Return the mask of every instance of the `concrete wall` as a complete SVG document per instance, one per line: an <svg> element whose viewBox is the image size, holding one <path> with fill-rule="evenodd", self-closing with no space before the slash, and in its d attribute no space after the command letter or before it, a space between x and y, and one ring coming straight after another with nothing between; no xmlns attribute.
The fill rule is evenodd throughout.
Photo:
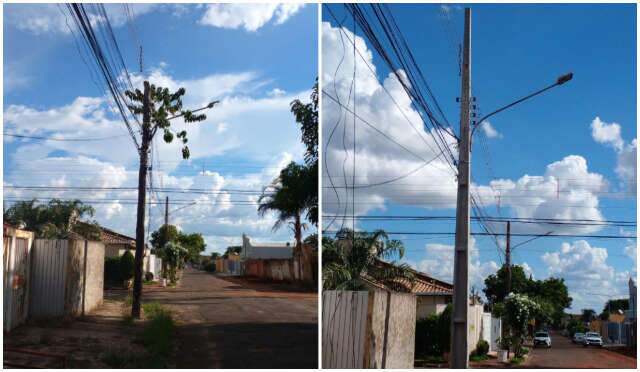
<svg viewBox="0 0 640 372"><path fill-rule="evenodd" d="M386 348L386 352L381 350L386 356L386 361L383 361L382 367L389 369L413 368L414 363L415 341L416 309L416 298L413 294L396 293L392 293L390 297L391 302L389 307L388 318L388 327Z"/></svg>
<svg viewBox="0 0 640 372"><path fill-rule="evenodd" d="M412 369L414 364L416 300L415 295L377 290L370 291L323 291L323 345L322 352L323 368L383 368Z"/></svg>
<svg viewBox="0 0 640 372"><path fill-rule="evenodd" d="M484 305L479 304L469 305L468 310L468 337L467 339L468 351L471 352L476 348L477 342L481 339L482 333L483 306Z"/></svg>
<svg viewBox="0 0 640 372"><path fill-rule="evenodd" d="M70 240L67 262L67 270L65 296L65 315L82 315L87 313L94 309L102 303L103 299L104 277L104 259L105 249L103 243L81 240Z"/></svg>
<svg viewBox="0 0 640 372"><path fill-rule="evenodd" d="M294 281L297 277L297 272L293 259L250 259L244 261L244 275L252 276L268 280L279 281Z"/></svg>
<svg viewBox="0 0 640 372"><path fill-rule="evenodd" d="M482 314L481 336L480 338L488 342L490 347L488 351L498 351L498 346L497 339L501 338L501 320L498 318L494 318L491 313L486 312Z"/></svg>
<svg viewBox="0 0 640 372"><path fill-rule="evenodd" d="M251 244L250 238L243 234L243 242L241 254L241 258L246 259L288 259L293 257L293 246L284 244L262 244L258 243L255 245Z"/></svg>
<svg viewBox="0 0 640 372"><path fill-rule="evenodd" d="M447 305L450 298L446 296L432 295L417 295L417 306L416 315L417 319L427 318L426 317L432 314L438 314L442 313L445 309Z"/></svg>

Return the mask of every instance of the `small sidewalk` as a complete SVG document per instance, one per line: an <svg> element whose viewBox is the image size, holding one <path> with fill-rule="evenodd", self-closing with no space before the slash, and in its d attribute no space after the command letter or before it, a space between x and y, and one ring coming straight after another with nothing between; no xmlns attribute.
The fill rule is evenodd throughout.
<svg viewBox="0 0 640 372"><path fill-rule="evenodd" d="M144 347L134 342L141 328L136 324L125 322L125 303L126 291L105 291L105 299L102 305L84 317L50 319L38 321L31 321L4 335L4 348L3 355L5 363L27 366L31 368L107 368L115 368L109 361L124 350L130 354L144 352ZM6 351L7 348L19 351ZM119 292L125 292L123 298ZM58 357L46 355L58 355Z"/></svg>

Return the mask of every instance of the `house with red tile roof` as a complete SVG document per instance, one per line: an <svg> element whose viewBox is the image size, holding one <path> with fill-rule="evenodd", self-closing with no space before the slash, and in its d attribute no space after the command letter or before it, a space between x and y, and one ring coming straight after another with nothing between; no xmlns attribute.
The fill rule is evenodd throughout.
<svg viewBox="0 0 640 372"><path fill-rule="evenodd" d="M393 282L395 283L381 283L376 281L372 278L365 275L362 279L372 288L394 291L402 287L402 291L414 294L417 298L416 319L424 318L431 314L442 312L448 304L452 302L453 285L443 281L434 278L424 273L411 269L415 277L413 284L405 279L400 279ZM393 264L380 260L376 260L376 264L382 267L386 266L391 267Z"/></svg>

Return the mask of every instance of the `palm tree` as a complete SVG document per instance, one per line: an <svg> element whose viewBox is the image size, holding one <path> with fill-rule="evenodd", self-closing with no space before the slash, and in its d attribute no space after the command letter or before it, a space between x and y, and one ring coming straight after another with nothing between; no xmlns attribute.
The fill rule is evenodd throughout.
<svg viewBox="0 0 640 372"><path fill-rule="evenodd" d="M46 204L40 204L36 198L29 201L21 201L17 202L4 212L4 219L5 221L36 233L36 237L50 239L67 238L72 231L88 238L99 240L99 226L95 221L91 222L82 222L81 219L87 216L92 217L94 214L94 208L89 205L84 204L79 200L68 200L52 199Z"/></svg>
<svg viewBox="0 0 640 372"><path fill-rule="evenodd" d="M262 217L269 211L275 211L277 214L277 218L273 228L274 231L280 228L284 224L290 222L294 233L296 244L296 254L302 253L302 231L307 227L302 221L302 215L312 207L309 202L307 188L308 186L307 177L308 167L291 162L285 168L281 170L280 175L267 187L264 190L258 201L259 205L257 210Z"/></svg>
<svg viewBox="0 0 640 372"><path fill-rule="evenodd" d="M336 239L327 238L323 237L323 286L325 290L333 289L342 290L361 290L366 288L366 282L370 281L381 284L392 290L406 292L410 290L413 285L415 275L413 270L406 264L399 264L394 261L387 263L383 261L403 258L404 252L404 244L398 240L391 240L383 230L377 230L373 232L354 232L353 230L344 228L336 234Z"/></svg>

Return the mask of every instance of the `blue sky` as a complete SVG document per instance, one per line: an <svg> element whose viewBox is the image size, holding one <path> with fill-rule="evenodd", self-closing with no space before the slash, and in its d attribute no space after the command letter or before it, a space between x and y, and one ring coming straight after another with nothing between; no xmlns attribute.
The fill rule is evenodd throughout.
<svg viewBox="0 0 640 372"><path fill-rule="evenodd" d="M574 80L489 119L490 125L479 129L472 153L472 179L488 216L622 220L635 221L636 213L636 5L473 5L472 91L482 115L553 82L561 73L574 72ZM625 297L629 275L636 277L636 242L630 239L544 238L516 248L513 255L515 263L523 265L535 277L561 276L567 281L574 303L572 311L591 306L600 312L607 296ZM458 75L458 44L462 40L463 12L461 6L431 4L409 5L389 5L414 55L452 126L458 133L460 79ZM363 215L455 215L455 181L442 162L437 161L413 175L389 185L356 191L356 213ZM380 57L364 39L357 39L358 50L372 52L369 62L376 72L375 79L360 57L356 57L356 110L365 119L413 151L429 158L429 151L400 114L398 109L377 83L381 80L414 124L421 121ZM353 21L342 5L328 5L340 21L344 20L344 34L323 5L323 58L323 87L346 103L353 76L353 46L346 37L352 37ZM387 180L411 171L421 163L357 121L356 184L365 184ZM352 181L352 116L340 111L337 105L325 96L323 108L323 137L326 163L334 180L344 185L343 176ZM399 236L405 239L407 263L440 279L452 280L453 237ZM481 290L483 278L503 263L491 238L476 237L471 257L472 285ZM364 221L357 226L369 230L380 228L390 231L454 232L454 222ZM635 229L603 228L555 230L559 234L635 235ZM324 214L336 213L337 200L333 190L324 188ZM513 224L513 232L547 232L528 225ZM340 191L341 207L352 197ZM326 145L337 122L335 137ZM324 186L330 182L323 168ZM513 245L527 238L512 238ZM504 225L492 227L504 233ZM475 223L471 231L481 231ZM364 37L358 28L357 38Z"/></svg>
<svg viewBox="0 0 640 372"><path fill-rule="evenodd" d="M204 189L217 192L211 195L171 194L172 200L198 200L197 204L172 213L170 221L186 231L203 233L208 243L207 251L223 251L228 245L241 243L241 234L246 233L257 241L285 241L293 239L287 228L272 233L273 214L259 219L254 205L246 205L256 197L216 193L221 189L243 189L260 190L275 177L283 165L292 160L301 161L304 149L300 142L300 131L289 109L289 103L297 98L307 101L318 71L317 32L317 9L315 5L278 4L246 5L214 5L136 4L129 6L134 16L130 22L121 4L108 4L106 9L134 85L141 87L144 79L174 90L181 86L186 87L185 107L201 107L212 100L221 100L220 104L208 112L206 122L187 127L192 157L189 161L181 161L179 146L163 144L159 135L154 147L154 186ZM70 142L29 140L4 137L4 185L131 187L137 184L137 163L135 150L122 123L109 105L102 81L92 76L78 49L81 40L73 38L66 23L71 21L63 5L41 4L32 5L4 4L4 133L65 138L125 137L95 142ZM26 191L16 194L5 188L5 198L55 197L105 200L96 206L96 219L104 225L126 234L135 234L135 206L127 203L136 193L117 192L82 194L76 192L38 193ZM151 209L151 229L158 228L163 216L163 207L153 205ZM143 46L143 73L139 71L139 43ZM177 203L170 210L185 206Z"/></svg>

